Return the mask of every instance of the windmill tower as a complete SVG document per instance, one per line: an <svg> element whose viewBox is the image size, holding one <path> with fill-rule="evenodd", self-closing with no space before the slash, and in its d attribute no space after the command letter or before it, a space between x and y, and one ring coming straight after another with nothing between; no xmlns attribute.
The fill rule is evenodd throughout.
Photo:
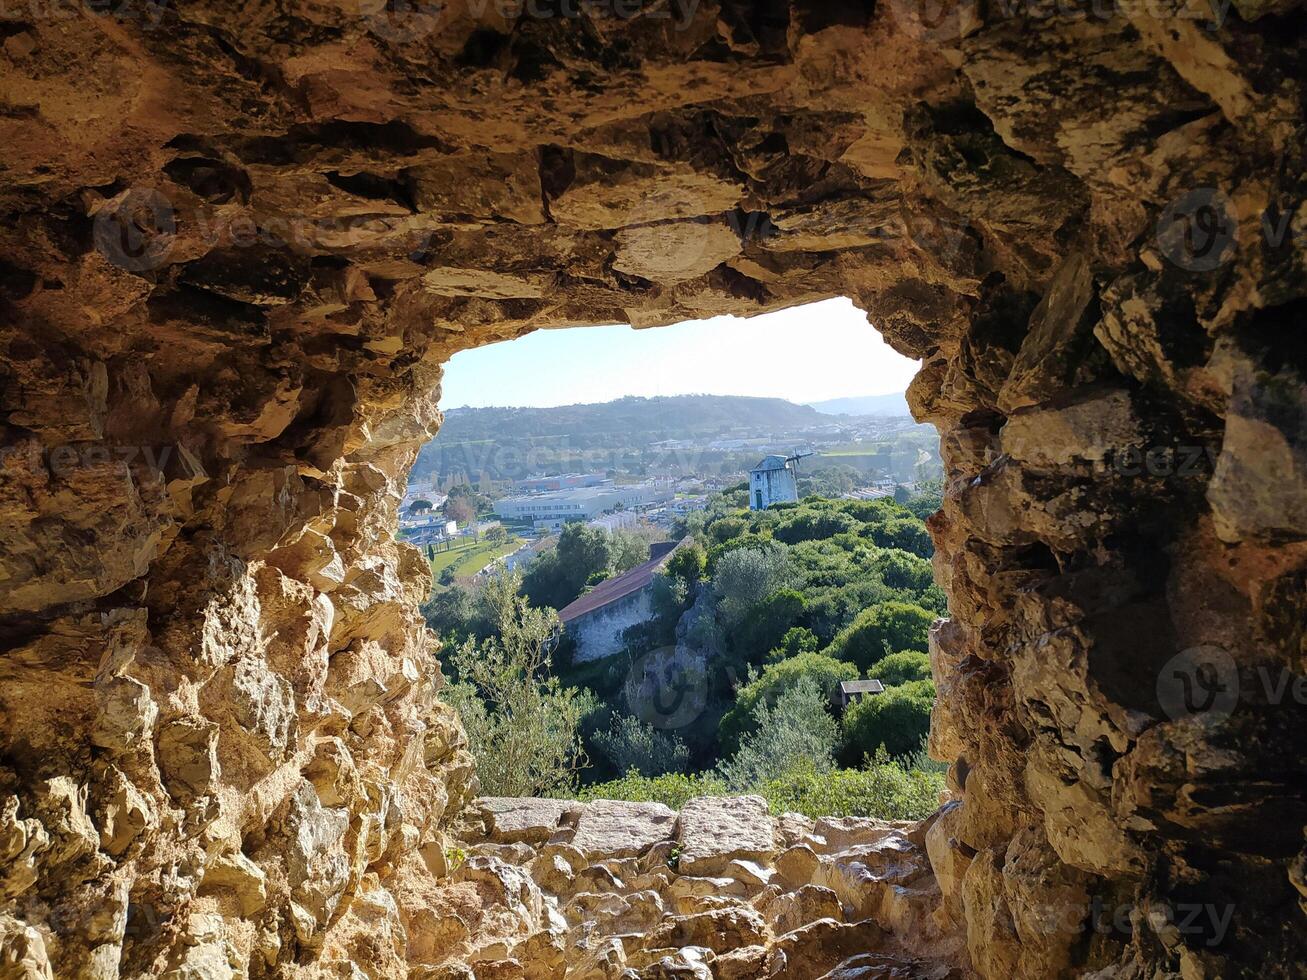
<svg viewBox="0 0 1307 980"><path fill-rule="evenodd" d="M797 481L797 463L801 459L815 454L810 451L795 453L789 456L769 455L750 471L749 494L749 506L751 510L763 510L777 503L798 501Z"/></svg>

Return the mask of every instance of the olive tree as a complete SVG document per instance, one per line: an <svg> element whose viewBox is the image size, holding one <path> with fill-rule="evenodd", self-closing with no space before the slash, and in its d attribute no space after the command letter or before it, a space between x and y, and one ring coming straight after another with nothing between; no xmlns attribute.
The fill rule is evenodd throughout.
<svg viewBox="0 0 1307 980"><path fill-rule="evenodd" d="M572 790L577 771L587 763L579 735L580 721L593 708L592 699L578 690L563 687L549 672L550 656L558 637L559 621L554 609L532 607L519 592L521 580L517 573L493 577L485 587L484 600L491 612L496 631L484 640L469 639L451 652L447 660L458 680L447 689L446 698L461 714L484 793L499 796L535 796Z"/></svg>

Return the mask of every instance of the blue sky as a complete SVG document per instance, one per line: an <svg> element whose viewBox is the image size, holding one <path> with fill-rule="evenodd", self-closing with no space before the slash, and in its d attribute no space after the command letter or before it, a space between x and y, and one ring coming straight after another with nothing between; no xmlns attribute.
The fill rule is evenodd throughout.
<svg viewBox="0 0 1307 980"><path fill-rule="evenodd" d="M624 325L538 331L525 337L456 354L446 367L440 407L547 406L606 401L629 395L647 396L698 393L781 397L801 403L834 398L904 391L919 364L893 351L849 300L840 298L749 318L721 317L638 331Z"/></svg>

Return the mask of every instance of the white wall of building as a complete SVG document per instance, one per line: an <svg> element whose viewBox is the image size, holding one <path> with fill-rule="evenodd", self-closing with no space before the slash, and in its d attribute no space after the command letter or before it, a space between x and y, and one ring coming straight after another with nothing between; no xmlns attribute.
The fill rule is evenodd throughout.
<svg viewBox="0 0 1307 980"><path fill-rule="evenodd" d="M750 482L749 507L754 510L765 509L776 503L787 502L796 502L798 498L796 474L791 463L781 467L756 469L750 472Z"/></svg>

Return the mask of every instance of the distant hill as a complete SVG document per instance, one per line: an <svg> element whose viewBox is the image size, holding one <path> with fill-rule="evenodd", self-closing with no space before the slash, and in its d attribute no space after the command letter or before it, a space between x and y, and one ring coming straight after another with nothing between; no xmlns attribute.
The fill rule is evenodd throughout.
<svg viewBox="0 0 1307 980"><path fill-rule="evenodd" d="M840 414L886 416L906 416L910 413L904 392L888 394L840 398L808 403L808 406L821 413L836 415Z"/></svg>
<svg viewBox="0 0 1307 980"><path fill-rule="evenodd" d="M652 443L673 439L750 437L775 433L793 433L830 424L832 420L814 408L777 398L706 395L684 395L654 398L628 397L609 402L544 408L517 407L457 408L447 410L439 435L422 449L412 472L416 478L434 473L442 477L462 471L474 480L481 471L496 479L551 465L550 453L566 451L567 468L596 464L588 455L625 450L640 450ZM579 452L584 459L572 459Z"/></svg>

